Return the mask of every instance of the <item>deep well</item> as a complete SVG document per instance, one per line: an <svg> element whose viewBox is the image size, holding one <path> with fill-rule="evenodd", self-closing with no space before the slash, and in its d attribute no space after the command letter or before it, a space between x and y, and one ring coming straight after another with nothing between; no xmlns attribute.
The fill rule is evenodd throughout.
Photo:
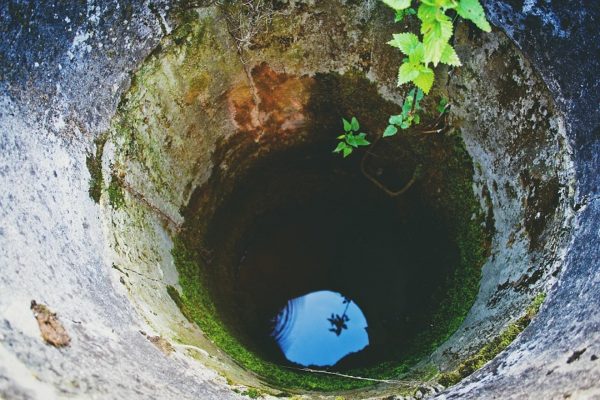
<svg viewBox="0 0 600 400"><path fill-rule="evenodd" d="M600 121L598 6L580 2L486 2L494 31L486 35L461 22L455 34L455 46L464 66L453 70L438 68L435 88L424 101L423 125L436 132L409 131L391 139L375 140L408 92L394 84L401 56L385 43L397 29L390 11L377 1L301 1L210 4L199 2L32 4L13 1L0 5L0 183L0 399L104 398L217 399L268 396L304 398L600 398L600 327L598 182ZM325 370L289 363L265 334L269 320L291 299L320 289L341 293L361 308L369 321L369 346ZM345 160L332 153L343 117L356 116L374 144ZM434 109L440 96L450 98L451 111L442 117Z"/></svg>

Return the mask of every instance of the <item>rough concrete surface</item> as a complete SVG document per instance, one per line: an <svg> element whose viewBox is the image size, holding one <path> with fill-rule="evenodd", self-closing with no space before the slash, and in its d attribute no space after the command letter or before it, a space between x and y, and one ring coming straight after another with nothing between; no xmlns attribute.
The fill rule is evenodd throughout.
<svg viewBox="0 0 600 400"><path fill-rule="evenodd" d="M96 205L88 194L90 176L85 159L94 148L93 140L108 129L122 94L129 88L133 74L163 37L177 28L179 11L193 5L189 2L148 1L28 2L10 0L0 4L0 276L0 398L13 399L91 398L222 399L240 397L215 370L222 370L227 362L180 314L165 292L165 284L177 285L177 275L169 261L170 240L163 221L152 212L134 218L111 210L107 203ZM526 204L517 202L501 212L510 198L489 187L499 230L494 240L498 257L484 268L490 278L465 325L433 358L439 361L444 348L465 349L477 339L477 318L503 314L502 325L517 317L533 293L516 294L494 311L485 306L496 292L495 285L524 277L532 260L521 259L503 275L501 267L520 257L544 260L545 272L540 284L549 294L537 318L509 348L480 370L436 398L600 398L600 271L599 177L600 157L600 94L597 75L600 70L600 5L587 1L507 1L485 1L491 21L521 48L531 65L520 64L536 85L543 81L557 104L546 152L558 155L540 160L546 167L539 179L546 182L556 175L564 190L559 215L547 230L541 246L555 249L550 253L528 251L530 238L524 236L508 254L501 250L510 239L516 219L525 219ZM525 151L508 160L486 160L485 141L477 139L476 122L464 120L465 141L475 160L482 160L483 170L476 173L476 192L483 198L483 185L504 184L519 162L540 164ZM71 339L68 346L57 348L44 343L30 306L32 299L54 311ZM125 235L144 235L160 244L149 253L122 242ZM307 56L330 70L345 70L344 60L327 61L332 52L315 53ZM192 358L189 347L161 341L179 334L200 347ZM267 48L255 54L276 65L276 53ZM456 87L457 92L486 92L478 82L471 87ZM113 269L116 256L135 271ZM526 181L518 191L518 199L531 198ZM178 202L165 211L177 221ZM302 57L292 69L305 73ZM364 13L371 13L373 1L364 2ZM116 150L108 147L104 168ZM502 326L486 327L497 334ZM530 105L519 103L515 113ZM231 366L230 374L244 376ZM361 38L350 35L353 46ZM138 218L145 223L127 225ZM373 68L373 77L384 75ZM307 30L318 27L306 22ZM552 141L564 137L565 144ZM114 243L122 244L117 254Z"/></svg>

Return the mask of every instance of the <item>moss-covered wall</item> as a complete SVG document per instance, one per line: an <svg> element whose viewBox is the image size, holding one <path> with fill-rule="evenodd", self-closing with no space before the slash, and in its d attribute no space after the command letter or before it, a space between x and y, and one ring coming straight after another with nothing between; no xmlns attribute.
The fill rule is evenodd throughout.
<svg viewBox="0 0 600 400"><path fill-rule="evenodd" d="M352 4L334 1L311 5L290 5L275 8L267 25L258 27L249 46L239 46L231 16L250 18L241 10L213 7L188 10L178 28L165 37L132 78L131 88L122 99L108 136L108 142L91 161L95 169L101 160L104 181L100 199L105 215L105 233L110 246L107 250L139 311L159 333L173 341L196 345L209 353L193 352L194 356L227 374L234 381L259 386L258 380L226 359L181 315L167 290L167 284L180 291L179 276L171 255L172 241L184 226L184 211L191 198L196 210L207 216L214 211L219 201L199 202L191 195L217 179L226 184L229 178L269 151L292 147L311 135L301 117L309 108L307 96L320 74L339 73L369 78L382 98L399 103L406 91L395 87L395 71L401 56L385 44L392 32L403 29L391 24L392 14L374 1ZM486 215L479 221L475 207L472 214L457 213L454 218L473 218L479 229L456 230L458 240L464 244L466 265L482 256L484 250L494 256L483 269L483 279L475 309L467 316L468 330L463 328L431 359L440 367L454 365L478 350L519 314L551 277L552 265L559 262L560 237L549 245L540 247L540 238L552 237L565 217L563 205L570 194L566 148L562 140L561 122L541 81L531 72L525 59L498 31L485 37L457 36L465 69L439 72L440 79L428 101L433 105L440 94L448 94L453 105L451 123L462 135L474 162L472 189ZM431 192L442 188L452 204L459 204L472 184L464 180L455 186L432 173L425 179ZM358 114L375 133L386 121L378 121L368 110L350 106L342 110ZM484 227L498 232L490 248L467 248L484 234ZM278 124L292 119L293 123L284 136L268 130L267 122ZM538 166L530 177L512 166L525 164ZM266 85L265 93L277 87L282 97L261 97L261 82ZM546 202L538 194L548 192L559 200ZM533 94L537 99L537 106L522 107ZM298 100L299 108L287 101L288 94ZM474 44L483 50L471 54L467 50ZM519 98L509 98L501 93L521 93ZM528 89L518 92L512 86L524 84ZM471 292L478 284L471 281L466 286ZM454 162L462 162L460 157L449 157ZM452 331L462 319L452 322ZM506 253L505 247L519 250ZM514 111L516 103L523 112ZM526 226L517 226L525 218ZM513 64L501 65L502 59ZM502 160L512 160L508 167Z"/></svg>

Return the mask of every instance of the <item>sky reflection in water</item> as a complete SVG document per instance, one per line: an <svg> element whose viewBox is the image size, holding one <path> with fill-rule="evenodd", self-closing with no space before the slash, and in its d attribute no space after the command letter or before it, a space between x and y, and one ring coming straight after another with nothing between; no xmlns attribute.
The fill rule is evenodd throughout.
<svg viewBox="0 0 600 400"><path fill-rule="evenodd" d="M339 293L331 291L318 291L290 300L287 305L276 317L276 325L272 335L288 360L304 366L332 366L348 354L362 350L369 344L366 319L359 307Z"/></svg>

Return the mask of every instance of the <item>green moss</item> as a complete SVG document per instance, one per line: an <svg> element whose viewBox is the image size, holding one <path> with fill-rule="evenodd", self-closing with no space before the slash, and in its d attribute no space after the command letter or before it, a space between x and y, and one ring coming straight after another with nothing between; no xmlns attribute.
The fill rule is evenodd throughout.
<svg viewBox="0 0 600 400"><path fill-rule="evenodd" d="M187 195L179 184L181 176L196 176L199 161L209 157L214 141L223 134L222 126L212 121L222 121L227 118L225 89L243 73L243 69L234 50L228 46L229 37L224 25L208 13L189 12L185 17L181 25L170 35L164 38L158 47L148 57L132 77L131 87L119 104L116 116L111 125L111 139L114 143L115 161L129 170L134 169L137 177L142 172L146 181L153 189L158 197L174 204L180 204Z"/></svg>
<svg viewBox="0 0 600 400"><path fill-rule="evenodd" d="M441 305L433 315L429 329L421 334L409 347L412 351L397 355L397 360L385 362L375 366L346 371L347 374L378 379L392 379L408 374L407 378L424 381L437 374L437 370L411 371L411 367L442 344L460 325L466 316L479 290L480 268L486 257L487 234L482 225L483 216L472 190L472 168L470 159L458 135L439 137L439 143L425 142L416 136L412 139L414 150L424 167L418 190L426 192L432 209L439 213L450 228L449 236L454 238L459 252L458 264L444 286L431 294L438 297ZM370 386L373 382L350 379L332 375L314 374L282 367L266 361L245 347L225 325L219 317L207 286L209 280L206 274L205 256L191 249L199 249L195 227L190 226L190 231L176 238L173 253L180 276L180 283L183 289L181 309L190 310L189 317L196 321L207 336L241 365L256 373L276 387L321 391L334 391L347 390ZM443 173L439 173L439 165L444 165Z"/></svg>
<svg viewBox="0 0 600 400"><path fill-rule="evenodd" d="M89 153L86 157L86 165L90 174L89 187L88 191L91 198L98 204L102 193L103 180L102 165L102 159L104 147L108 137L108 135L104 134L98 137L94 142L96 146L95 153Z"/></svg>
<svg viewBox="0 0 600 400"><path fill-rule="evenodd" d="M168 158L175 147L166 152L165 143L176 143L181 135L210 136L212 127L199 126L192 130L181 129L177 122L164 116L174 114L169 106L176 104L185 112L199 108L194 102L200 92L208 98L222 97L223 84L242 71L234 52L224 48L224 35L210 17L198 19L197 13L183 13L183 24L149 58L135 75L130 92L121 102L112 132L119 161L138 162L146 170L149 181L163 198L170 199L178 194L173 188L171 174L179 168L187 168ZM481 224L479 204L473 193L471 161L459 136L428 136L406 133L398 143L390 140L392 153L408 147L415 162L422 170L416 189L422 192L431 200L429 206L442 216L452 231L448 234L455 239L460 255L455 271L442 288L433 293L442 305L429 322L431 327L409 346L411 351L397 356L395 361L347 372L352 375L381 379L391 379L410 372L411 367L432 351L455 331L464 319L479 289L480 268L485 259L487 234ZM209 290L210 281L204 274L209 266L205 264L206 254L201 254L201 241L203 220L191 220L186 217L186 228L174 241L173 255L180 275L181 295L171 286L166 290L185 317L199 325L207 337L245 368L256 373L277 387L325 391L346 390L369 386L372 382L288 369L264 360L244 346L219 317ZM377 88L358 71L352 71L342 76L338 74L316 74L315 89L308 106L308 113L319 115L318 126L310 127L311 139L326 140L339 129L339 117L357 116L366 130L374 135L384 129L389 115L398 113L398 105L381 100ZM116 209L124 204L123 188L117 173L113 171L107 190L110 204ZM101 160L101 149L98 145L97 157L89 157L89 166ZM99 186L94 186L94 196L100 197L102 180L100 167ZM175 68L181 78L175 79L166 73ZM148 104L156 104L149 116L143 113ZM182 152L174 160L192 158ZM423 372L415 372L410 376L420 377ZM192 171L182 171L183 175L193 175ZM195 142L186 137L185 143Z"/></svg>
<svg viewBox="0 0 600 400"><path fill-rule="evenodd" d="M190 250L182 238L178 237L174 241L174 246L172 252L180 277L180 283L183 289L183 296L180 297L184 306L205 334L219 347L245 368L258 374L272 384L279 387L314 390L328 391L353 389L370 385L370 382L353 380L339 377L316 374L284 368L264 360L243 346L227 329L218 317L214 303L202 284L205 278L203 271L201 257L197 252Z"/></svg>
<svg viewBox="0 0 600 400"><path fill-rule="evenodd" d="M90 197L97 203L99 203L104 187L104 180L102 168L102 158L105 145L108 139L108 132L99 136L94 142L96 146L95 154L89 153L86 158L86 164L90 173L89 192ZM113 169L111 172L111 178L108 187L106 188L111 206L117 209L124 205L124 197L122 185L116 171Z"/></svg>
<svg viewBox="0 0 600 400"><path fill-rule="evenodd" d="M438 379L439 383L445 386L452 386L471 374L481 368L512 343L516 338L530 323L539 310L545 298L545 293L540 293L534 299L523 316L511 324L494 339L475 354L463 362L454 370L441 374Z"/></svg>
<svg viewBox="0 0 600 400"><path fill-rule="evenodd" d="M262 392L255 388L250 388L248 389L242 393L242 395L247 396L252 399L256 399L260 397L263 397Z"/></svg>
<svg viewBox="0 0 600 400"><path fill-rule="evenodd" d="M111 179L107 191L109 199L109 203L113 208L118 209L124 205L125 203L122 184L115 170L113 170L111 174Z"/></svg>
<svg viewBox="0 0 600 400"><path fill-rule="evenodd" d="M168 285L166 288L168 294L180 310L182 314L188 321L193 322L193 316L183 300L179 292L174 286Z"/></svg>
<svg viewBox="0 0 600 400"><path fill-rule="evenodd" d="M431 291L439 305L425 325L430 327L405 347L411 350L394 355L394 359L374 366L346 371L350 375L380 379L395 379L401 376L416 380L427 380L438 371L410 371L413 366L434 350L458 329L471 307L479 290L481 268L486 258L491 233L485 230L484 216L472 187L473 165L459 134L425 136L418 132L407 132L385 142L386 149L376 149L395 158L399 154L405 154L413 165L409 171L411 175L415 166L421 170L418 181L411 190L449 228L448 236L454 239L458 255L452 274L442 286ZM210 281L207 270L214 270L215 265L206 265L206 255L201 250L207 214L198 215L193 206L192 211L186 214L186 229L176 238L173 252L183 291L181 306L211 340L245 368L258 374L272 385L283 388L323 391L349 390L373 385L373 382L294 370L266 361L245 347L235 333L219 318L216 305L210 295ZM375 86L356 71L345 74L318 74L308 107L311 114L318 116L318 122L309 129L313 138L325 141L339 130L339 117L356 115L367 132L379 132L384 129L388 116L398 113L399 106L381 99ZM223 187L224 182L220 182L217 195L224 196ZM424 125L435 116L424 116ZM220 247L233 248L230 244L219 243Z"/></svg>

